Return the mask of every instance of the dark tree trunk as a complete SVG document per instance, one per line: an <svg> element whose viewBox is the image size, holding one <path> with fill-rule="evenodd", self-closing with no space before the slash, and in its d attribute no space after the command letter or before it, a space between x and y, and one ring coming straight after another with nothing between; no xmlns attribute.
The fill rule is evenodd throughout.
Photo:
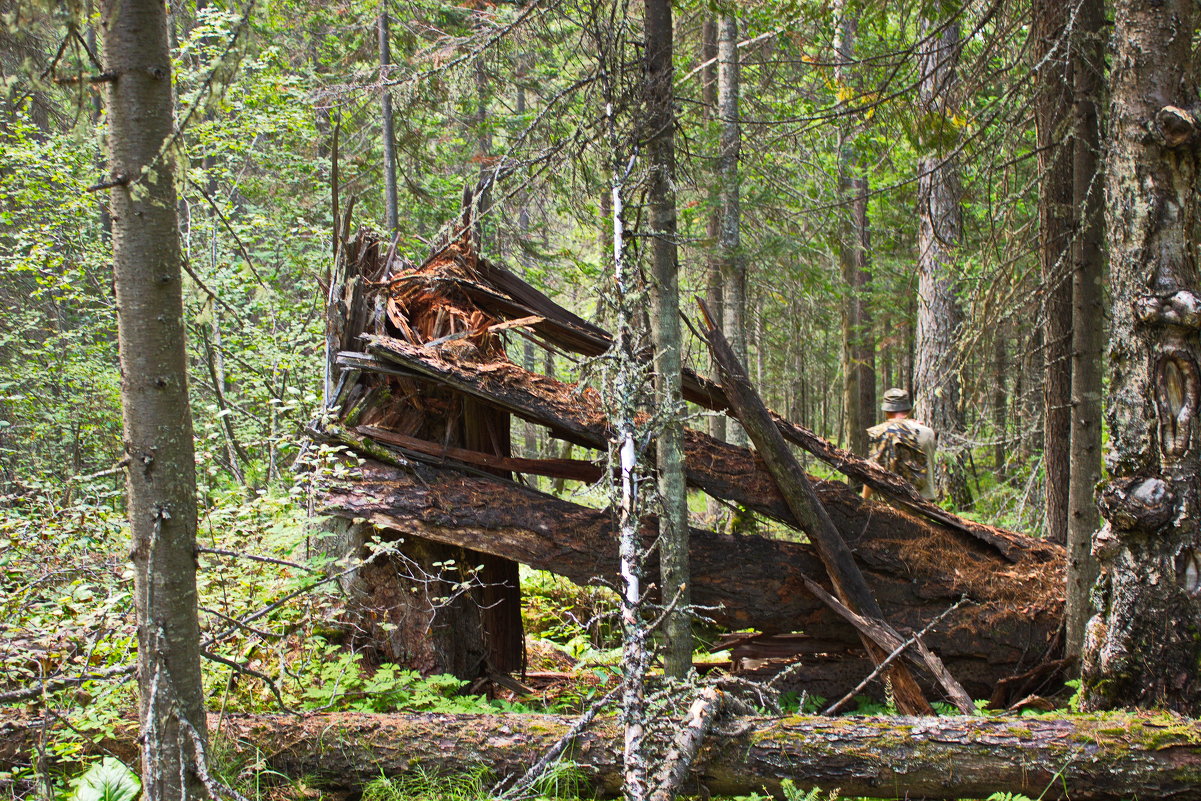
<svg viewBox="0 0 1201 801"><path fill-rule="evenodd" d="M1201 714L1201 500L1201 428L1196 419L1201 388L1200 346L1201 302L1193 239L1198 173L1197 81L1193 47L1198 11L1192 0L1169 0L1159 3L1119 0L1115 4L1114 51L1110 84L1112 113L1106 169L1107 224L1111 263L1112 325L1109 348L1111 449L1107 457L1111 480L1101 491L1101 512L1107 523L1093 541L1103 571L1101 612L1088 624L1083 654L1086 701L1090 708L1165 706L1191 716Z"/></svg>
<svg viewBox="0 0 1201 801"><path fill-rule="evenodd" d="M939 487L960 507L969 506L971 501L960 459L962 448L963 418L961 409L958 342L964 316L956 292L959 270L956 259L962 231L961 189L956 153L958 138L951 116L957 111L957 66L961 42L958 22L937 23L922 19L919 49L921 83L918 91L923 114L924 154L918 161L918 263L919 279L914 381L917 394L916 416L938 432L942 463L938 478Z"/></svg>
<svg viewBox="0 0 1201 801"><path fill-rule="evenodd" d="M837 246L844 299L842 305L842 335L841 350L844 374L843 402L847 449L859 456L867 456L867 428L875 424L875 352L869 300L870 283L869 262L870 244L867 208L868 179L859 174L856 134L854 130L842 130L839 135L839 193L841 221ZM839 10L838 32L835 47L838 64L835 70L835 82L841 89L853 81L851 65L858 23L856 13L847 9L844 4ZM845 124L849 127L857 123L851 116Z"/></svg>
<svg viewBox="0 0 1201 801"><path fill-rule="evenodd" d="M1044 344L1043 383L1045 509L1047 538L1058 544L1066 544L1070 477L1072 301L1071 249L1074 211L1073 207L1072 88L1068 26L1072 11L1072 4L1058 0L1036 0L1033 5L1033 30L1036 90L1034 106L1037 135L1039 177L1039 251L1042 275Z"/></svg>
<svg viewBox="0 0 1201 801"><path fill-rule="evenodd" d="M690 620L683 608L688 605L687 501L683 473L683 441L681 379L682 365L678 278L674 140L672 10L669 0L645 0L645 139L650 171L648 192L651 233L651 312L654 353L656 411L663 421L656 438L661 535L659 550L665 597L680 599L663 624L667 640L663 664L669 676L683 677L691 667L692 642Z"/></svg>
<svg viewBox="0 0 1201 801"><path fill-rule="evenodd" d="M1076 30L1073 40L1073 63L1075 134L1073 153L1073 204L1077 213L1077 234L1073 246L1073 286L1071 458L1067 543L1068 559L1065 622L1065 653L1079 656L1086 622L1092 613L1090 594L1098 573L1097 561L1091 552L1092 535L1100 527L1094 490L1101 478L1101 413L1102 385L1101 362L1104 337L1103 282L1104 252L1103 175L1100 169L1101 127L1105 42L1103 0L1080 0L1076 17Z"/></svg>
<svg viewBox="0 0 1201 801"><path fill-rule="evenodd" d="M118 77L108 84L108 148L113 228L113 253L118 315L125 447L128 459L127 485L138 632L139 717L144 744L142 767L143 791L148 801L175 801L204 794L196 766L202 763L206 729L200 671L200 651L195 574L196 501L193 432L189 406L173 158L160 153L174 129L171 67L165 6L155 0L123 0L102 4L104 70Z"/></svg>
<svg viewBox="0 0 1201 801"><path fill-rule="evenodd" d="M381 83L386 85L381 87L381 131L384 162L383 166L385 191L384 199L385 211L385 228L390 237L397 233L398 223L397 165L396 160L393 113L390 90L386 83L390 75L389 70L391 65L390 48L389 17L386 0L381 5L377 23L377 28Z"/></svg>

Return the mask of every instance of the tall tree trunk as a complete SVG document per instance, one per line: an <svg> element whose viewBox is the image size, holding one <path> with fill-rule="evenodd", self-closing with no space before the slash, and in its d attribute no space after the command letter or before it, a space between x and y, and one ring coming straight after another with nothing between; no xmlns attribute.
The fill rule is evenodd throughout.
<svg viewBox="0 0 1201 801"><path fill-rule="evenodd" d="M1071 412L1069 510L1067 538L1068 561L1065 618L1065 648L1068 655L1078 656L1083 643L1085 624L1091 613L1090 593L1099 569L1091 551L1092 536L1100 524L1093 491L1101 478L1101 426L1103 315L1103 182L1098 156L1101 151L1101 117L1105 45L1103 0L1078 0L1073 41L1073 64L1075 132L1073 152L1073 204L1079 216L1073 250L1072 408Z"/></svg>
<svg viewBox="0 0 1201 801"><path fill-rule="evenodd" d="M707 305L719 318L723 315L724 303L721 260L718 244L720 240L721 222L720 192L711 192L709 200L711 205L706 222L706 241L711 243L707 249L705 283L705 297ZM717 90L717 21L708 17L702 24L701 50L700 55L702 66L702 107L706 120L717 114L718 99ZM708 416L708 433L718 440L725 441L727 434L727 416L719 413ZM707 516L715 521L720 520L724 507L716 498L706 497ZM717 374L717 367L710 358L709 368L711 376Z"/></svg>
<svg viewBox="0 0 1201 801"><path fill-rule="evenodd" d="M147 801L173 800L201 796L204 790L198 777L206 731L200 671L200 652L195 573L196 502L193 433L189 406L181 288L181 261L172 157L159 154L174 129L171 67L165 6L156 0L110 0L101 6L105 72L118 77L108 84L108 144L112 217L125 446L129 461L127 485L138 631L139 716L142 728L142 777Z"/></svg>
<svg viewBox="0 0 1201 801"><path fill-rule="evenodd" d="M663 598L676 601L676 608L670 611L663 627L667 639L663 665L668 676L683 677L691 668L691 625L684 607L688 605L688 521L683 470L683 441L681 379L681 335L679 313L676 210L674 188L673 39L671 0L645 0L645 138L649 163L649 215L652 232L651 307L656 403L663 420L656 442L660 504L660 556Z"/></svg>
<svg viewBox="0 0 1201 801"><path fill-rule="evenodd" d="M867 456L867 429L875 422L875 352L868 299L870 276L868 270L869 238L867 208L868 180L858 174L856 133L845 129L839 131L838 154L838 185L841 221L837 246L840 269L845 296L842 306L841 350L844 373L843 402L848 449L859 456ZM853 57L858 22L857 15L842 5L835 43L836 57L835 82L838 87L845 87L853 81L850 66ZM853 118L848 118L847 125L853 125Z"/></svg>
<svg viewBox="0 0 1201 801"><path fill-rule="evenodd" d="M746 315L747 302L746 291L747 280L745 262L741 252L740 233L741 222L739 161L741 146L740 115L740 66L738 50L738 22L734 16L721 16L717 23L717 102L720 125L719 154L720 220L717 252L720 265L722 312L721 327L738 357L745 365L747 358ZM746 443L746 433L739 424L727 425L730 443L742 445Z"/></svg>
<svg viewBox="0 0 1201 801"><path fill-rule="evenodd" d="M959 507L971 503L959 458L962 447L963 418L960 406L958 339L964 316L955 291L957 273L956 254L961 241L962 217L959 172L955 150L958 141L952 117L956 109L957 77L960 37L958 21L939 23L922 19L919 52L920 85L919 97L924 118L921 124L925 134L924 154L919 160L918 303L914 374L917 396L917 416L938 432L944 465L939 472L939 488L950 495Z"/></svg>
<svg viewBox="0 0 1201 801"><path fill-rule="evenodd" d="M1033 5L1033 30L1036 90L1034 105L1039 172L1039 246L1043 295L1044 361L1043 365L1044 467L1046 537L1057 544L1066 544L1070 474L1072 302L1071 255L1073 216L1072 86L1068 25L1073 10L1069 4L1058 0L1036 0Z"/></svg>
<svg viewBox="0 0 1201 801"><path fill-rule="evenodd" d="M1090 708L1165 706L1191 716L1201 714L1201 563L1201 429L1196 420L1201 392L1200 298L1193 240L1198 172L1197 74L1192 50L1199 16L1192 0L1166 0L1162 3L1116 0L1111 79L1111 121L1106 169L1107 227L1111 261L1112 321L1109 350L1111 451L1106 455L1111 479L1102 490L1100 508L1106 523L1093 542L1103 570L1101 611L1089 622L1083 653L1085 700Z"/></svg>
<svg viewBox="0 0 1201 801"><path fill-rule="evenodd" d="M397 169L393 123L393 114L390 89L385 85L381 89L381 121L384 164L385 202L385 227L389 236L394 236L398 229ZM381 0L380 12L378 16L377 28L381 83L386 84L391 63L390 50L389 15L387 11L387 0Z"/></svg>

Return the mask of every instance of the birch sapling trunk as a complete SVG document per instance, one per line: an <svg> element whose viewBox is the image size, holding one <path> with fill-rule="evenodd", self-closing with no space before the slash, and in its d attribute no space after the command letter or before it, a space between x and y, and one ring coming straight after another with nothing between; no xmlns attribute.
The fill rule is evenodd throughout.
<svg viewBox="0 0 1201 801"><path fill-rule="evenodd" d="M1109 346L1110 392L1107 413L1112 438L1107 460L1111 480L1101 489L1100 510L1106 522L1092 544L1102 568L1100 612L1088 623L1083 651L1084 700L1089 708L1165 707L1193 717L1201 713L1201 426L1196 422L1201 389L1201 343L1201 299L1193 237L1197 220L1198 143L1197 73L1193 47L1199 12L1192 0L1168 0L1158 4L1119 0L1114 5L1114 50L1110 77L1111 115L1106 171L1106 215L1111 267L1112 323Z"/></svg>
<svg viewBox="0 0 1201 801"><path fill-rule="evenodd" d="M1071 253L1073 218L1072 78L1068 28L1073 6L1060 0L1036 0L1033 5L1033 29L1036 90L1034 104L1039 173L1039 252L1043 292L1042 319L1045 346L1043 354L1044 484L1046 535L1051 542L1066 544L1070 477L1072 301Z"/></svg>
<svg viewBox="0 0 1201 801"><path fill-rule="evenodd" d="M125 446L128 458L127 485L138 633L139 720L141 725L143 791L147 801L172 801L203 796L205 721L201 681L195 569L196 502L193 433L188 398L174 158L168 147L174 128L172 78L165 5L157 0L110 0L101 6L105 72L117 77L108 83L108 149L111 204Z"/></svg>
<svg viewBox="0 0 1201 801"><path fill-rule="evenodd" d="M660 561L663 599L675 605L664 621L665 644L664 667L667 676L683 677L691 670L692 638L688 612L688 518L683 462L683 406L681 386L682 364L677 252L677 228L674 183L675 178L672 43L673 27L670 0L645 0L645 139L650 172L648 192L651 233L651 319L654 354L656 412L660 421L655 442L660 506Z"/></svg>
<svg viewBox="0 0 1201 801"><path fill-rule="evenodd" d="M643 553L641 547L639 485L642 479L637 445L638 431L636 422L642 377L635 334L641 317L634 301L634 275L628 264L625 251L624 201L623 190L629 171L619 160L620 146L611 98L605 105L613 156L610 191L612 214L613 269L616 306L614 353L616 359L614 387L613 448L616 453L620 485L617 507L618 555L621 586L621 616L623 632L622 674L623 770L625 796L632 801L641 801L647 797L649 772L644 746L647 730L645 682L651 656L646 623L643 617Z"/></svg>
<svg viewBox="0 0 1201 801"><path fill-rule="evenodd" d="M1067 571L1065 605L1065 654L1079 657L1086 623L1092 612L1090 594L1098 574L1098 565L1091 551L1092 536L1100 524L1093 490L1101 479L1101 431L1103 319L1104 216L1102 203L1104 182L1099 156L1101 152L1101 116L1106 38L1103 0L1078 0L1072 43L1075 133L1073 144L1073 204L1077 214L1077 234L1073 243L1073 305L1070 446L1070 484L1068 492Z"/></svg>

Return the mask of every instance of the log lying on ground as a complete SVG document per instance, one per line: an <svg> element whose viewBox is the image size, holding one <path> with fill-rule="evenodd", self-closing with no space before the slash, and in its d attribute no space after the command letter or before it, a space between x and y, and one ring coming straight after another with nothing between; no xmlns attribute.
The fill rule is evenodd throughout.
<svg viewBox="0 0 1201 801"><path fill-rule="evenodd" d="M887 617L898 627L918 630L969 591L977 603L964 605L924 639L974 697L988 697L998 681L1038 664L1059 621L1053 569L1039 563L1012 565L994 553L976 554L953 536L905 512L882 506L872 509L860 528L849 528L848 541ZM610 513L564 501L508 481L422 465L401 469L368 461L351 485L330 488L325 495L331 512L347 518L363 518L382 528L487 552L564 575L579 583L615 576L617 557ZM804 587L804 576L823 576L822 566L809 545L757 536L734 536L693 529L690 540L696 604L722 607L706 614L734 629L753 627L766 632L804 631L818 654L835 654L858 643L854 631L825 608ZM871 669L831 670L828 659L812 662L813 671L827 674L821 695L847 691ZM825 506L835 510L855 497L841 482L822 482L816 488Z"/></svg>
<svg viewBox="0 0 1201 801"><path fill-rule="evenodd" d="M781 798L780 783L788 778L801 788L839 789L843 796L899 797L937 799L982 798L1000 790L1048 800L1113 801L1130 798L1195 799L1201 767L1201 723L1181 719L1117 715L1104 717L1044 718L743 718L727 721L722 729L739 733L733 737L712 733L693 765L692 782L712 794L742 795L767 791ZM482 767L494 778L518 777L572 726L572 718L546 715L490 715L330 713L303 717L275 715L210 715L210 735L232 762L264 766L287 777L304 777L331 789L353 790L382 775L397 776L419 771L454 776ZM584 782L605 797L617 795L621 777L621 729L616 719L601 719L578 739L572 755ZM15 715L0 722L0 772L26 763L45 727L41 720ZM132 757L136 729L126 723L107 742L87 746Z"/></svg>

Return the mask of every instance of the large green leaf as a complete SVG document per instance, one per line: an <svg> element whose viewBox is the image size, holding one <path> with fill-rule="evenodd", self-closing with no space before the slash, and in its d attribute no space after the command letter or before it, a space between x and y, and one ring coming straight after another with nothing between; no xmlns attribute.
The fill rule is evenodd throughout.
<svg viewBox="0 0 1201 801"><path fill-rule="evenodd" d="M74 790L70 801L135 801L141 790L140 780L134 772L120 761L112 757L105 757L101 762L93 766L74 782Z"/></svg>

